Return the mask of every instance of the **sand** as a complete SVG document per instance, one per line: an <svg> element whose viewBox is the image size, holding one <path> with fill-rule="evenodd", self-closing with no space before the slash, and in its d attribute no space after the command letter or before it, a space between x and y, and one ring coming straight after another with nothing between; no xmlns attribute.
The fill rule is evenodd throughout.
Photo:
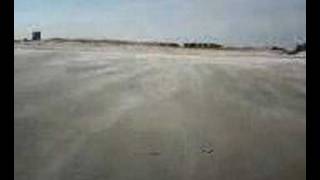
<svg viewBox="0 0 320 180"><path fill-rule="evenodd" d="M268 51L247 51L199 50L172 48L153 48L130 46L98 46L67 44L42 44L38 45L15 45L14 58L14 180L151 180L206 180L210 179L225 180L305 180L306 172L306 61L305 54L290 56Z"/></svg>

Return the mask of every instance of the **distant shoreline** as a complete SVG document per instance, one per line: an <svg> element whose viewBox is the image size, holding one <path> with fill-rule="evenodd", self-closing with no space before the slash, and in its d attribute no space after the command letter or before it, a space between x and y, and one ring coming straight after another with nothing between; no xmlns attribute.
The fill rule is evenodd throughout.
<svg viewBox="0 0 320 180"><path fill-rule="evenodd" d="M29 44L40 43L73 43L90 44L94 44L96 45L100 44L123 45L147 46L152 47L169 47L173 48L196 49L202 49L225 50L242 50L240 51L249 50L269 50L276 51L287 54L295 54L306 50L306 43L298 44L295 49L289 50L285 48L276 46L268 47L256 47L248 46L244 47L228 46L224 46L220 44L214 43L200 43L196 42L188 43L166 42L154 41L131 41L125 40L103 39L83 39L55 38L51 38L47 39L44 39L40 41L34 41L25 39L19 40L14 40L14 43L25 43Z"/></svg>

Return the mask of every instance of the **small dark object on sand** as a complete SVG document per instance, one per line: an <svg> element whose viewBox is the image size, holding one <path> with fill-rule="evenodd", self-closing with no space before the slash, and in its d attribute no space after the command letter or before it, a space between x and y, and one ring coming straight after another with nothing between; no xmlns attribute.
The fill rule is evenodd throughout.
<svg viewBox="0 0 320 180"><path fill-rule="evenodd" d="M214 152L213 148L207 147L202 147L200 148L202 153L211 154Z"/></svg>

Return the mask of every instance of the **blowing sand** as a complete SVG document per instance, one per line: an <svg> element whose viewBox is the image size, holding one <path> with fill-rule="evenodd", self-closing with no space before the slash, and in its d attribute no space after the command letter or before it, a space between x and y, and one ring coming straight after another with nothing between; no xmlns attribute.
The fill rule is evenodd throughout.
<svg viewBox="0 0 320 180"><path fill-rule="evenodd" d="M91 47L87 45L38 45L15 45L14 60L14 176L15 180L143 180L259 180L305 180L306 166L306 59L304 54L297 56L287 56L268 51L223 51L119 46Z"/></svg>

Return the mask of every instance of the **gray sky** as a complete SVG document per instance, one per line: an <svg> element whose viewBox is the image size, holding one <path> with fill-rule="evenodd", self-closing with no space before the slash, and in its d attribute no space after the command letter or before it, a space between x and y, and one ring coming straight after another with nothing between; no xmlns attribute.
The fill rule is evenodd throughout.
<svg viewBox="0 0 320 180"><path fill-rule="evenodd" d="M306 36L306 0L188 0L163 0L159 1L143 0L27 0L15 0L14 19L14 33L16 38L30 37L30 32L34 29L41 29L45 38L56 37L79 38L103 38L118 39L141 40L211 41L233 45L267 45L274 44L287 46L291 46L300 41L304 41Z"/></svg>

